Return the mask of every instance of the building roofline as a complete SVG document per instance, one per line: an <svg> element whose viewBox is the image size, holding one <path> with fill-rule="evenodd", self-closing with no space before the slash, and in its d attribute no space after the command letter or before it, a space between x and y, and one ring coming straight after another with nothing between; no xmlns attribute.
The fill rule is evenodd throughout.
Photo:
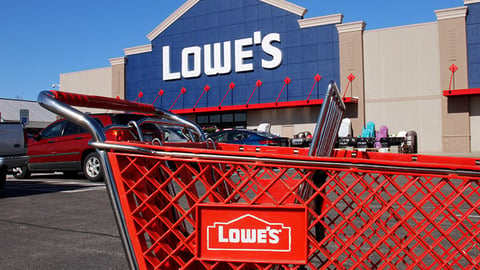
<svg viewBox="0 0 480 270"><path fill-rule="evenodd" d="M126 56L136 54L138 54L150 52L152 51L152 44L145 44L147 45L143 45L129 48L125 48L124 51L124 52Z"/></svg>
<svg viewBox="0 0 480 270"><path fill-rule="evenodd" d="M199 2L201 0L188 0L161 23L146 36L151 42L157 37L177 20ZM265 3L287 11L302 17L307 13L307 9L287 1L283 0L259 0Z"/></svg>
<svg viewBox="0 0 480 270"><path fill-rule="evenodd" d="M340 14L336 14L318 17L303 19L298 20L299 27L302 28L314 27L319 26L333 24L341 24L343 20L343 14L339 13Z"/></svg>
<svg viewBox="0 0 480 270"><path fill-rule="evenodd" d="M480 0L464 0L464 4L467 5L469 4L480 3Z"/></svg>
<svg viewBox="0 0 480 270"><path fill-rule="evenodd" d="M259 0L263 2L279 8L283 9L287 11L295 14L302 17L306 14L307 10L306 8L302 7L287 1L283 0Z"/></svg>
<svg viewBox="0 0 480 270"><path fill-rule="evenodd" d="M358 22L354 22L342 24L337 24L337 29L339 33L356 32L365 30L366 23L363 21L356 21Z"/></svg>
<svg viewBox="0 0 480 270"><path fill-rule="evenodd" d="M437 20L441 20L459 18L465 18L467 14L467 11L468 7L466 6L461 6L463 7L458 7L445 9L437 10L434 11L437 17Z"/></svg>
<svg viewBox="0 0 480 270"><path fill-rule="evenodd" d="M154 39L164 31L178 19L195 5L201 0L188 0L161 23L153 30L147 35L147 38L151 41Z"/></svg>

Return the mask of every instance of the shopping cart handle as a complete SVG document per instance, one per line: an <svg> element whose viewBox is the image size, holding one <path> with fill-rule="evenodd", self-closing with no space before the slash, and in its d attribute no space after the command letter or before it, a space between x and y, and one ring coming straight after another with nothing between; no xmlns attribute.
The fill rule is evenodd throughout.
<svg viewBox="0 0 480 270"><path fill-rule="evenodd" d="M106 140L102 128L97 122L90 119L85 114L74 108L72 106L124 111L144 113L149 113L178 123L195 131L200 141L206 141L205 134L199 125L185 118L162 109L157 108L153 105L140 103L124 100L106 97L63 92L52 90L50 91L43 91L39 93L38 100L39 104L47 109L72 121L75 123L85 127L90 130L95 141L102 142Z"/></svg>
<svg viewBox="0 0 480 270"><path fill-rule="evenodd" d="M134 102L129 101L116 98L105 97L90 95L86 95L73 93L69 93L52 90L47 92L55 99L70 105L73 106L79 106L84 107L105 109L110 110L114 110L131 111L147 113L154 113L158 111L153 105Z"/></svg>
<svg viewBox="0 0 480 270"><path fill-rule="evenodd" d="M320 112L316 126L311 143L309 153L310 156L330 156L332 153L342 119L346 108L339 91L334 81L330 81L328 87Z"/></svg>

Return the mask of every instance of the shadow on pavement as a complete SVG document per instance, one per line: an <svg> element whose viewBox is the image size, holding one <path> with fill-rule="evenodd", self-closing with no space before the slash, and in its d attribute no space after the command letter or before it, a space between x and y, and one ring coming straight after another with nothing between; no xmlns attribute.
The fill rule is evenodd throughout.
<svg viewBox="0 0 480 270"><path fill-rule="evenodd" d="M74 178L65 176L61 174L37 174L32 176L28 179L16 179L11 177L7 178L7 181L3 190L0 190L0 199L15 197L27 196L58 192L71 191L93 187L97 187L103 183L101 182L90 182L81 175L75 176Z"/></svg>

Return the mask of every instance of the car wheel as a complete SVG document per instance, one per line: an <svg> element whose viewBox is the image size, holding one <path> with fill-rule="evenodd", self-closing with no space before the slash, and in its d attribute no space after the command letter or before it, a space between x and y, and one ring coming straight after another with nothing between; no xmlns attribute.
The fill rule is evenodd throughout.
<svg viewBox="0 0 480 270"><path fill-rule="evenodd" d="M21 166L23 167L18 167L12 168L13 176L17 179L25 179L30 177L31 173L27 166Z"/></svg>
<svg viewBox="0 0 480 270"><path fill-rule="evenodd" d="M0 168L0 190L4 188L6 181L7 172L7 168Z"/></svg>
<svg viewBox="0 0 480 270"><path fill-rule="evenodd" d="M91 181L101 181L103 177L103 170L101 165L100 158L97 152L92 152L87 155L83 162L83 171L87 179Z"/></svg>

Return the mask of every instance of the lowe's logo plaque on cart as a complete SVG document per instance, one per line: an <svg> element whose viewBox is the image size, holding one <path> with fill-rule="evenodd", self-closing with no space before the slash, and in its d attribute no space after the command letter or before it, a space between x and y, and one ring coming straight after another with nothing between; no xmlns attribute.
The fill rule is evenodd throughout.
<svg viewBox="0 0 480 270"><path fill-rule="evenodd" d="M306 241L307 229L307 221L306 208L295 206L282 207L238 206L223 206L201 205L198 212L199 244L199 259L226 261L236 261L274 263L306 263L307 257L307 245Z"/></svg>
<svg viewBox="0 0 480 270"><path fill-rule="evenodd" d="M207 226L207 248L210 250L230 250L275 251L282 251L287 252L291 250L291 228L286 226L282 223L270 223L250 214L247 214L229 222L215 222L213 226Z"/></svg>

